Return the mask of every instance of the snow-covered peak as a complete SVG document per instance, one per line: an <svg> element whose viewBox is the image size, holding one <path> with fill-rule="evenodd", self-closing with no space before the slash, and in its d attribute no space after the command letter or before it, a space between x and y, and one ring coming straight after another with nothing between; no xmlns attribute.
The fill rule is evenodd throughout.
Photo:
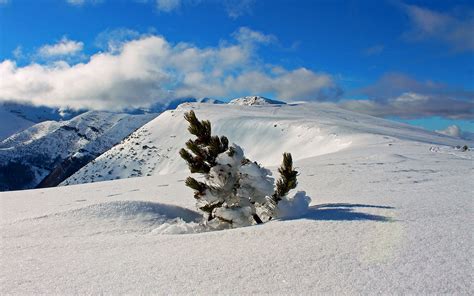
<svg viewBox="0 0 474 296"><path fill-rule="evenodd" d="M253 106L258 105L256 106L264 105L283 104L287 104L284 102L269 99L261 96L246 96L244 97L236 98L230 101L228 104L233 105L240 105Z"/></svg>
<svg viewBox="0 0 474 296"><path fill-rule="evenodd" d="M202 103L217 104L226 104L222 101L217 99L207 98L208 97L200 99L196 102Z"/></svg>

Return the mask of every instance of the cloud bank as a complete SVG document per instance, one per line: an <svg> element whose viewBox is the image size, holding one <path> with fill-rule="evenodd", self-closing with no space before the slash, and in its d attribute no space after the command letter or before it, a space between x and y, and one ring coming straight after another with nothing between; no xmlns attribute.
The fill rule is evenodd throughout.
<svg viewBox="0 0 474 296"><path fill-rule="evenodd" d="M428 39L441 41L447 43L456 51L474 51L474 13L471 11L460 16L447 13L443 13L414 5L410 5L402 4L404 9L411 21L413 26L411 30L405 33L405 37L409 40L416 41L426 40Z"/></svg>
<svg viewBox="0 0 474 296"><path fill-rule="evenodd" d="M455 88L442 84L429 81L421 82L401 73L388 73L380 78L377 82L358 91L370 99L362 100L352 100L342 101L338 104L343 108L375 116L382 117L394 116L409 119L414 118L438 116L453 119L474 119L474 92L465 89Z"/></svg>
<svg viewBox="0 0 474 296"><path fill-rule="evenodd" d="M163 36L151 35L141 36L136 39L113 43L112 49L92 55L86 63L71 64L63 60L45 64L34 63L20 68L13 60L5 60L0 63L0 101L14 101L41 105L80 108L118 110L125 108L143 107L157 102L166 103L173 99L187 97L228 97L247 94L271 94L278 99L307 100L319 100L335 98L342 93L329 74L318 73L305 68L287 69L277 65L264 64L258 54L258 47L270 43L276 38L244 27L233 34L234 41L222 42L219 46L202 48L188 43L171 44ZM50 55L65 55L82 49L82 43L64 39L59 43L42 47L40 51Z"/></svg>

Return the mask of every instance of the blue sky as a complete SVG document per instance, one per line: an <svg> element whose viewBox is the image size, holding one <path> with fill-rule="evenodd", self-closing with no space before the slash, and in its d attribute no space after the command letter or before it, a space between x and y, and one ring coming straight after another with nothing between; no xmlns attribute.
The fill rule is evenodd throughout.
<svg viewBox="0 0 474 296"><path fill-rule="evenodd" d="M52 1L0 0L0 72L6 79L0 83L0 100L14 100L38 104L105 109L139 106L183 96L208 96L222 99L247 94L257 94L279 99L298 101L325 101L349 109L413 123L431 129L439 129L455 123L465 130L474 131L474 33L474 6L471 1L314 1L152 0L131 1L111 0L62 0Z"/></svg>

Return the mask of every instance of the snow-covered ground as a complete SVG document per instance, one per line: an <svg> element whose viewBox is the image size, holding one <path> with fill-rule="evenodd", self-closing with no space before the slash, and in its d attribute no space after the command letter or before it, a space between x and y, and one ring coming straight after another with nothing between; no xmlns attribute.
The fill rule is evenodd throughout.
<svg viewBox="0 0 474 296"><path fill-rule="evenodd" d="M246 155L275 169L281 158L280 152L287 150L295 154L300 190L305 190L312 202L306 214L288 220L274 220L263 225L221 231L203 232L197 223L193 194L184 184L187 173L178 166L159 164L151 176L45 189L0 193L1 250L0 261L0 294L305 294L444 294L473 295L473 195L474 181L473 150L463 152L451 146L464 144L453 138L440 136L407 126L335 109L308 106L264 107L233 106L227 109L217 106L187 105L174 112L166 112L145 126L150 145L162 143L164 150L176 137L189 138L189 134L177 135L186 124L177 124L184 111L193 108L201 119L210 118L217 134L224 134L244 148ZM157 128L162 120L166 124L166 131Z"/></svg>

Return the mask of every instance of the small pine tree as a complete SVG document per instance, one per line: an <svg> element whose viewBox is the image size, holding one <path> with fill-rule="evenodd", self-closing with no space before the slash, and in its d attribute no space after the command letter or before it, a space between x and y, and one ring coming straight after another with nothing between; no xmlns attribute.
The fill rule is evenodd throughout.
<svg viewBox="0 0 474 296"><path fill-rule="evenodd" d="M280 178L277 182L276 186L276 190L272 197L277 204L283 197L287 195L290 190L296 188L297 184L297 178L298 172L293 168L293 164L292 157L290 153L283 153L283 161L281 166L278 170L280 174Z"/></svg>
<svg viewBox="0 0 474 296"><path fill-rule="evenodd" d="M235 144L229 145L228 139L224 136L220 137L212 136L211 124L208 120L199 121L193 111L188 111L184 117L189 124L188 131L197 137L186 142L186 148L180 149L180 155L187 163L191 173L200 173L204 178L203 182L199 181L192 177L187 177L185 185L193 189L198 209L204 213L208 225L215 228L224 228L244 226L255 224L260 224L275 217L277 213L276 209L278 202L287 195L290 190L295 188L297 184L297 172L293 168L291 153L283 153L283 162L279 170L281 176L277 183L276 190L274 190L274 180L270 177L271 172L246 158L241 148Z"/></svg>

